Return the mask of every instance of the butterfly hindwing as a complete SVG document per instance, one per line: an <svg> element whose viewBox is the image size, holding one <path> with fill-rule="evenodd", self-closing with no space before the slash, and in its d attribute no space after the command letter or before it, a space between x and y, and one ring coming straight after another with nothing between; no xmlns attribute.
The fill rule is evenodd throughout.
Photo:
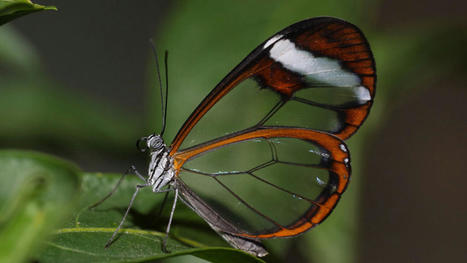
<svg viewBox="0 0 467 263"><path fill-rule="evenodd" d="M235 227L223 230L227 233L248 238L262 238L295 236L311 228L325 219L335 206L346 187L350 176L350 161L347 148L339 138L322 132L298 128L282 128L276 127L247 131L233 135L229 135L174 155L176 167L181 166L178 179L188 186L194 194L204 201L216 214L221 215L223 220Z"/></svg>

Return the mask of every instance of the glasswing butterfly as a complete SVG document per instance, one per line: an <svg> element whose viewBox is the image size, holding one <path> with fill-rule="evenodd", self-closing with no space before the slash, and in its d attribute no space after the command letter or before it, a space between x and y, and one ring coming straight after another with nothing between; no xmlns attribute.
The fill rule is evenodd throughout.
<svg viewBox="0 0 467 263"><path fill-rule="evenodd" d="M133 166L131 170L145 183L138 185L122 221L107 244L110 245L125 219L139 190L144 187L151 187L154 193L174 191L175 197L167 228L168 235L177 199L181 200L201 217L232 246L257 256L263 256L268 253L261 243L260 239L298 236L323 221L331 213L348 185L351 172L349 150L343 141L355 133L365 120L373 102L376 78L375 63L368 43L362 32L354 25L339 19L328 17L319 17L305 20L294 24L277 33L258 46L211 91L187 119L171 144L167 146L160 135L152 134L139 140L137 144L141 151L149 151L150 161L147 176L142 176ZM164 116L162 132L166 129ZM110 196L113 191L103 199L97 205Z"/></svg>

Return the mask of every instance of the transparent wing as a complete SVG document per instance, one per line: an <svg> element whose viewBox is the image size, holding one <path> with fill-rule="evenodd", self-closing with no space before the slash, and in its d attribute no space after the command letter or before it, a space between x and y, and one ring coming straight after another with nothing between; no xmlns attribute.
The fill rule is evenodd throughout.
<svg viewBox="0 0 467 263"><path fill-rule="evenodd" d="M187 149L222 136L250 129L281 126L308 128L328 132L342 139L346 139L353 134L364 121L371 107L375 92L375 67L373 57L367 41L359 29L350 23L334 18L314 18L297 23L281 31L260 45L250 54L212 90L191 115L179 131L172 144L171 155L182 149Z"/></svg>
<svg viewBox="0 0 467 263"><path fill-rule="evenodd" d="M336 205L348 182L350 174L350 162L347 148L341 140L334 136L325 133L299 128L268 128L241 132L223 137L205 144L175 154L175 168L180 171L177 179L190 189L190 196L195 195L205 202L222 220L222 224L216 226L216 222L209 222L216 228L234 235L250 238L263 238L292 236L304 232L324 220ZM186 202L190 202L191 196Z"/></svg>

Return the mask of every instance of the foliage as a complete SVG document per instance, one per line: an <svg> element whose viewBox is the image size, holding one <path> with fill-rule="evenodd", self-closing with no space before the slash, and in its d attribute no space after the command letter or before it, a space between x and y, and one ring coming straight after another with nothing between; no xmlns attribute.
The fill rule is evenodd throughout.
<svg viewBox="0 0 467 263"><path fill-rule="evenodd" d="M190 255L215 261L224 261L223 259L229 258L236 262L260 262L253 256L230 248L214 247L207 247L187 238L191 230L196 232L198 228L205 229L209 226L203 225L199 226L194 213L182 206L178 208L174 220L174 227L167 245L170 254L164 253L162 249L162 241L165 236L165 227L168 219L167 217L172 199L168 201L164 211L160 211L163 194L156 195L148 189L144 189L139 195L126 221L115 242L107 250L104 246L119 223L137 183L142 183L135 177L127 178L112 197L96 208L89 209L89 206L102 198L104 193L109 193L121 175L113 174L81 174L82 182L80 204L74 209L75 213L70 221L63 227L57 230L45 250L39 256L38 261L43 262L84 261L98 262L147 261L184 255ZM217 237L208 235L204 240L208 241ZM199 234L192 232L192 236L197 235L199 241Z"/></svg>
<svg viewBox="0 0 467 263"><path fill-rule="evenodd" d="M43 10L58 10L53 6L44 6L37 4L32 3L30 0L0 0L0 26L8 22L17 18L25 15Z"/></svg>
<svg viewBox="0 0 467 263"><path fill-rule="evenodd" d="M2 241L0 245L0 262L21 262L30 257L39 247L44 245L40 241L52 230L62 223L72 210L78 196L79 182L78 171L75 166L65 161L46 155L33 152L1 150L0 155L0 237Z"/></svg>

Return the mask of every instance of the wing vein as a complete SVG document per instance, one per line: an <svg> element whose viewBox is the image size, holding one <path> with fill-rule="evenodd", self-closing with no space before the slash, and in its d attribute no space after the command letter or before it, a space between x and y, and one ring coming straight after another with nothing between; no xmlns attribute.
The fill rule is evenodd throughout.
<svg viewBox="0 0 467 263"><path fill-rule="evenodd" d="M248 174L254 178L275 188L281 191L285 192L289 194L293 197L295 198L297 197L305 200L315 205L322 207L322 205L313 200L306 197L300 194L293 192L274 184L264 179L257 176L252 173L246 173Z"/></svg>
<svg viewBox="0 0 467 263"><path fill-rule="evenodd" d="M215 177L211 177L216 181L233 196L244 205L252 211L265 219L278 227L282 229L284 228L283 226L271 218L262 213L256 209L236 194L228 187Z"/></svg>

